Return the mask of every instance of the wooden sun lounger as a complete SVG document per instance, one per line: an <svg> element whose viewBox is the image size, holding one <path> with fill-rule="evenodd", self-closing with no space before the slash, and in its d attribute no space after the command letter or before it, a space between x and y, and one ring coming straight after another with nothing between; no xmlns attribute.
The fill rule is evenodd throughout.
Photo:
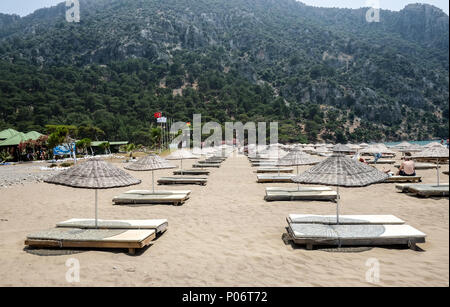
<svg viewBox="0 0 450 307"><path fill-rule="evenodd" d="M181 184L190 185L190 184L197 185L195 184L202 185L206 185L207 183L207 178L205 177L163 177L157 180L158 184L163 185L177 184Z"/></svg>
<svg viewBox="0 0 450 307"><path fill-rule="evenodd" d="M395 183L408 182L412 182L414 183L423 181L421 176L391 176L384 181L387 183Z"/></svg>
<svg viewBox="0 0 450 307"><path fill-rule="evenodd" d="M156 238L156 231L152 229L144 230L133 229L129 230L125 229L121 230L101 229L58 228L45 232L40 232L29 235L25 241L25 245L32 247L45 248L99 248L114 249L112 248L128 249L130 254L134 254L136 249L140 249L151 244L152 240Z"/></svg>
<svg viewBox="0 0 450 307"><path fill-rule="evenodd" d="M275 161L261 161L259 162L253 162L251 163L252 167L265 166L271 166L276 165L277 162Z"/></svg>
<svg viewBox="0 0 450 307"><path fill-rule="evenodd" d="M405 223L404 221L392 215L340 215L339 222L342 225L401 225ZM337 223L336 215L322 215L300 214L290 214L286 219L289 224L314 224L333 225Z"/></svg>
<svg viewBox="0 0 450 307"><path fill-rule="evenodd" d="M408 191L409 192L415 194L419 196L426 197L438 196L443 197L449 196L449 185L425 185L419 184L421 185L413 185L409 186Z"/></svg>
<svg viewBox="0 0 450 307"><path fill-rule="evenodd" d="M406 184L398 184L396 185L396 189L401 191L403 193L411 192L416 193L410 190L412 188L419 193L425 193L423 192L427 190L430 191L435 190L435 193L439 194L436 196L442 196L441 192L447 192L447 196L448 196L449 184L447 183L441 183L439 189L436 189L438 185L420 184L413 184L410 183ZM427 195L423 195L421 196L425 196Z"/></svg>
<svg viewBox="0 0 450 307"><path fill-rule="evenodd" d="M275 192L291 193L300 192L314 192L329 191L333 191L330 187L324 186L297 186L295 187L287 187L289 188L283 187L268 187L265 189L266 193Z"/></svg>
<svg viewBox="0 0 450 307"><path fill-rule="evenodd" d="M258 174L257 177L257 182L260 183L291 183L293 177L294 179L295 175L285 174L287 175L272 175Z"/></svg>
<svg viewBox="0 0 450 307"><path fill-rule="evenodd" d="M378 160L376 163L374 162L376 161L372 160L367 161L368 164L394 164L395 162L395 160L383 159Z"/></svg>
<svg viewBox="0 0 450 307"><path fill-rule="evenodd" d="M310 224L289 224L287 229L289 237L295 244L306 245L306 249L313 249L315 245L342 246L375 246L398 245L406 245L415 250L416 243L424 243L427 235L408 225L332 225Z"/></svg>
<svg viewBox="0 0 450 307"><path fill-rule="evenodd" d="M292 173L293 171L293 169L291 168L284 168L268 167L266 168L258 168L256 171L256 173Z"/></svg>
<svg viewBox="0 0 450 307"><path fill-rule="evenodd" d="M119 205L123 205L127 204L131 205L133 204L137 205L138 204L172 204L176 206L182 205L185 201L189 199L189 194L134 194L124 193L120 195L113 198L114 204Z"/></svg>
<svg viewBox="0 0 450 307"><path fill-rule="evenodd" d="M155 230L158 235L166 231L168 227L168 223L167 219L160 219L138 220L107 220L97 219L97 227L100 229L151 229ZM74 218L56 224L57 227L73 228L90 229L95 229L95 219L84 219Z"/></svg>
<svg viewBox="0 0 450 307"><path fill-rule="evenodd" d="M209 175L210 173L210 171L208 170L199 170L201 169L196 170L192 169L194 170L182 170L184 171L178 170L173 172L174 175Z"/></svg>
<svg viewBox="0 0 450 307"><path fill-rule="evenodd" d="M315 200L332 201L337 199L337 191L301 191L299 192L266 192L264 199L267 201L311 201Z"/></svg>
<svg viewBox="0 0 450 307"><path fill-rule="evenodd" d="M435 169L437 168L437 164L431 163L422 163L416 162L415 165L415 169L418 170ZM394 167L398 168L402 165L397 163L397 164L394 165Z"/></svg>
<svg viewBox="0 0 450 307"><path fill-rule="evenodd" d="M195 164L191 167L196 168L220 168L221 164L211 163L213 164L209 163L205 163L203 164Z"/></svg>
<svg viewBox="0 0 450 307"><path fill-rule="evenodd" d="M191 190L155 190L154 192L151 190L131 190L124 193L125 194L131 194L150 195L169 195L182 194L189 195L191 194Z"/></svg>
<svg viewBox="0 0 450 307"><path fill-rule="evenodd" d="M217 161L205 160L202 160L198 161L198 164L220 164L223 162L221 161Z"/></svg>

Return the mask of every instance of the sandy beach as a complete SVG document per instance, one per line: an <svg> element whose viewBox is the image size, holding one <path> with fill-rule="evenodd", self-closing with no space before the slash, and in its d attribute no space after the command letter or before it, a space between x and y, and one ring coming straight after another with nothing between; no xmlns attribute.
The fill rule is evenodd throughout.
<svg viewBox="0 0 450 307"><path fill-rule="evenodd" d="M56 223L72 218L94 218L94 192L90 190L76 189L39 182L0 188L0 286L379 286L449 286L449 198L419 198L396 192L395 184L378 184L363 188L341 189L342 199L341 214L393 214L412 226L427 234L427 242L418 246L424 251L413 251L406 248L374 248L359 252L332 252L328 250L310 250L285 244L282 237L287 225L285 218L289 213L308 214L335 214L335 204L330 202L267 202L263 199L265 186L295 186L291 184L256 184L256 174L245 156L232 156L218 169L212 169L206 186L163 186L159 189L192 189L191 198L182 206L158 205L136 206L112 206L112 197L131 188L123 188L99 191L99 217L105 219L143 219L168 218L169 228L153 245L130 257L124 250L84 251L65 255L47 256L35 255L24 250L24 240L29 233L54 227ZM80 283L73 284L66 281L66 261L70 257L80 261ZM375 284L366 282L367 260L376 258L380 264L380 282ZM132 189L148 189L151 185L151 172L128 172L143 181ZM418 175L423 176L423 183L436 183L436 170L417 170ZM155 171L155 178L171 174L172 170ZM441 183L449 181L442 171L448 171L448 164L441 169ZM183 163L185 168L195 161L190 160ZM395 167L382 164L379 169ZM123 163L116 162L116 166L123 168Z"/></svg>

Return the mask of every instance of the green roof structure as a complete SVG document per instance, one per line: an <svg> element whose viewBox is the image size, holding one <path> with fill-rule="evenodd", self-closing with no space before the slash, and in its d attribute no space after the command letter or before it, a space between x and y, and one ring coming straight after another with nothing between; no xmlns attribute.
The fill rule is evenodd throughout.
<svg viewBox="0 0 450 307"><path fill-rule="evenodd" d="M19 132L13 129L6 129L2 131L0 131L0 141L5 140L19 133Z"/></svg>

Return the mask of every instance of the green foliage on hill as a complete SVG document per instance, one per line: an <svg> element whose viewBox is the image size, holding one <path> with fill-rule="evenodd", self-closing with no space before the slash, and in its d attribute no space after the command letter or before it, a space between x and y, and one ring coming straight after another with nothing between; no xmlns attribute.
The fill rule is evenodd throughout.
<svg viewBox="0 0 450 307"><path fill-rule="evenodd" d="M81 0L81 24L72 24L64 22L64 5L42 10L21 19L0 17L6 25L0 29L0 128L13 127L21 131L35 130L42 131L47 124L98 127L108 140L128 140L137 144L153 145L157 141L153 113L160 111L178 121L191 121L193 113L201 113L204 121L278 121L280 125L279 139L284 142L314 142L321 139L335 142L390 140L405 138L423 139L448 136L448 16L431 6L412 5L398 13L382 11L382 23L370 24L364 21L365 10L348 10L312 8L291 0L231 0L227 1L203 0L130 1L126 0ZM85 136L96 140L96 132Z"/></svg>

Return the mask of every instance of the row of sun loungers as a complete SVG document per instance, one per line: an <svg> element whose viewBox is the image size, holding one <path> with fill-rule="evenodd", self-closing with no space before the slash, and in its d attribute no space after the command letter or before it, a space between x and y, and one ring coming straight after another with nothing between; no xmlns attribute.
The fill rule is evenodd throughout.
<svg viewBox="0 0 450 307"><path fill-rule="evenodd" d="M415 249L417 243L424 243L427 235L408 225L405 225L403 221L394 216L388 215L377 216L375 215L366 215L340 216L339 225L336 224L336 216L290 215L289 215L287 219L288 224L287 231L288 239L298 245L305 245L307 249L312 249L316 246L375 246L398 245L406 245L413 249Z"/></svg>
<svg viewBox="0 0 450 307"><path fill-rule="evenodd" d="M437 185L423 184L400 184L396 185L396 189L401 191L403 193L409 193L414 194L418 196L425 197L444 197L449 196L449 183L445 183L438 186Z"/></svg>
<svg viewBox="0 0 450 307"><path fill-rule="evenodd" d="M141 249L152 244L154 239L166 231L169 223L165 219L155 220L98 220L98 228L95 227L95 221L91 219L73 219L64 222L58 223L56 228L38 232L28 235L24 245L35 248L83 248L106 249L128 249L129 254L135 254L135 249Z"/></svg>

